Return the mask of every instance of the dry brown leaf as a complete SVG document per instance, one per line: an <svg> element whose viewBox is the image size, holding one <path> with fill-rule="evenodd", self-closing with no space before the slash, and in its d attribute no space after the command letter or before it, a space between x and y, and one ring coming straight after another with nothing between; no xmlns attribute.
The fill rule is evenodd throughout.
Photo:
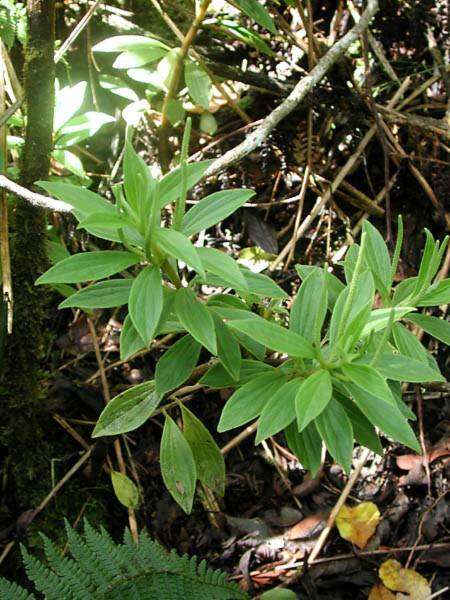
<svg viewBox="0 0 450 600"><path fill-rule="evenodd" d="M379 583L379 584L374 585L369 594L368 600L396 600L396 596L383 585L384 584Z"/></svg>
<svg viewBox="0 0 450 600"><path fill-rule="evenodd" d="M432 594L431 589L426 579L414 570L403 568L399 562L393 559L389 559L382 564L379 570L379 575L384 585L392 591L403 592L396 595L396 600L425 600Z"/></svg>
<svg viewBox="0 0 450 600"><path fill-rule="evenodd" d="M380 513L377 506L371 502L364 502L354 507L344 505L339 512L336 519L336 523L339 533L343 539L350 541L355 544L358 548L363 549L374 533L380 520Z"/></svg>
<svg viewBox="0 0 450 600"><path fill-rule="evenodd" d="M322 513L316 513L318 514L311 515L305 518L285 532L284 538L287 540L295 540L312 538L317 536L323 529L326 523L326 514Z"/></svg>

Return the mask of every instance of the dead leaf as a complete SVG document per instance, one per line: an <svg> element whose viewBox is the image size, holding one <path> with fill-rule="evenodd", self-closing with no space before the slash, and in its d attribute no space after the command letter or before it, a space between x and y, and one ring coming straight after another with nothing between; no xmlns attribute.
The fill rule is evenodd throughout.
<svg viewBox="0 0 450 600"><path fill-rule="evenodd" d="M336 524L341 537L355 544L358 548L363 549L374 533L380 520L380 513L377 506L371 502L364 502L354 507L343 506L339 512L336 519Z"/></svg>
<svg viewBox="0 0 450 600"><path fill-rule="evenodd" d="M368 600L396 600L396 596L390 591L382 584L375 584L371 590L369 595Z"/></svg>
<svg viewBox="0 0 450 600"><path fill-rule="evenodd" d="M379 575L384 585L389 589L400 593L394 597L398 600L426 600L431 594L431 588L425 578L414 570L404 568L397 560L389 559L382 564L379 570Z"/></svg>
<svg viewBox="0 0 450 600"><path fill-rule="evenodd" d="M303 519L287 531L284 536L284 539L289 540L294 540L305 539L315 537L323 530L326 522L326 515L323 513L316 513L318 514L311 515Z"/></svg>
<svg viewBox="0 0 450 600"><path fill-rule="evenodd" d="M400 485L421 485L426 484L426 477L425 466L426 462L431 463L450 454L450 440L448 436L444 436L441 440L429 449L425 456L414 454L399 455L396 459L397 466L404 471L408 471L407 475L401 477L399 481Z"/></svg>

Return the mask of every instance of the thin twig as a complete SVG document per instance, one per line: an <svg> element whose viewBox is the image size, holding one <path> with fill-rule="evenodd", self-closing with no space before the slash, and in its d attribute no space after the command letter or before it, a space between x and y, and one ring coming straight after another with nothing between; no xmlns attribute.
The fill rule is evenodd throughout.
<svg viewBox="0 0 450 600"><path fill-rule="evenodd" d="M95 326L91 318L87 316L87 321L92 340L94 347L96 358L100 373L100 376L105 404L110 402L111 398L109 386L105 372L104 365L99 345ZM114 441L114 446L116 457L120 472L124 475L126 474L126 467L119 438ZM128 513L130 529L134 540L138 542L138 533L135 512L133 508L128 508Z"/></svg>
<svg viewBox="0 0 450 600"><path fill-rule="evenodd" d="M2 276L2 297L1 302L6 303L7 315L7 331L8 335L12 335L13 319L13 295L10 254L9 239L8 208L8 201L6 192L3 188L0 192L0 261ZM5 87L6 75L5 50L3 42L0 39L0 110L3 112L6 106L6 96ZM6 124L2 124L0 131L0 143L1 153L3 157L3 172L6 172L8 161L7 130Z"/></svg>
<svg viewBox="0 0 450 600"><path fill-rule="evenodd" d="M311 564L319 555L334 525L337 515L345 503L349 495L359 476L361 471L371 452L369 449L365 449L362 454L354 470L348 480L336 504L329 515L326 526L320 535L308 559L308 563Z"/></svg>
<svg viewBox="0 0 450 600"><path fill-rule="evenodd" d="M243 142L220 157L207 169L205 176L213 175L245 157L262 144L277 125L294 110L313 88L319 83L329 70L333 66L365 29L372 18L378 10L378 0L369 0L368 7L362 15L358 23L337 42L328 51L319 61L313 70L298 83L286 99L271 113L265 118L260 126L248 136Z"/></svg>
<svg viewBox="0 0 450 600"><path fill-rule="evenodd" d="M272 272L282 262L290 250L291 246L297 242L309 228L312 222L319 214L331 198L334 192L342 183L347 176L352 170L367 146L377 132L375 123L367 132L359 144L355 151L349 158L345 164L338 173L328 189L322 196L318 198L314 206L307 217L304 220L298 229L295 236L285 247L271 264L269 268ZM411 80L407 77L396 92L388 104L388 106L394 106L409 85Z"/></svg>

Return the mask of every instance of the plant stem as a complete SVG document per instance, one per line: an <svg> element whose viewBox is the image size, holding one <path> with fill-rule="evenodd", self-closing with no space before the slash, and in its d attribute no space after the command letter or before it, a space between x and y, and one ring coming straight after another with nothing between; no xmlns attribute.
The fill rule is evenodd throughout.
<svg viewBox="0 0 450 600"><path fill-rule="evenodd" d="M336 339L338 342L342 336L345 326L350 314L356 291L356 287L363 265L363 261L366 245L366 233L364 232L361 237L361 243L354 271L346 301L343 310Z"/></svg>
<svg viewBox="0 0 450 600"><path fill-rule="evenodd" d="M163 173L167 172L170 163L168 137L169 120L168 119L168 108L171 100L173 100L176 94L181 76L183 68L184 61L202 23L206 15L211 0L203 0L196 16L188 31L184 37L173 67L167 92L163 102L160 135L160 162Z"/></svg>

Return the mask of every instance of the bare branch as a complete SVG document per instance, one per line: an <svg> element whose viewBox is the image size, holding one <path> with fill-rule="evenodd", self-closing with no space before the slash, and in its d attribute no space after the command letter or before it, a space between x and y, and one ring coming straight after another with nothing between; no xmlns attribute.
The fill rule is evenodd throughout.
<svg viewBox="0 0 450 600"><path fill-rule="evenodd" d="M216 160L205 173L205 177L213 175L246 156L260 146L280 121L290 114L321 80L328 71L367 27L370 21L379 9L378 0L369 0L367 8L353 28L331 47L327 53L322 57L312 71L300 81L286 99L271 113L263 120L262 124L258 127L241 143Z"/></svg>
<svg viewBox="0 0 450 600"><path fill-rule="evenodd" d="M5 190L27 201L34 206L58 212L69 212L73 209L70 205L62 201L51 198L38 193L33 192L12 181L3 175L0 175L0 188Z"/></svg>

